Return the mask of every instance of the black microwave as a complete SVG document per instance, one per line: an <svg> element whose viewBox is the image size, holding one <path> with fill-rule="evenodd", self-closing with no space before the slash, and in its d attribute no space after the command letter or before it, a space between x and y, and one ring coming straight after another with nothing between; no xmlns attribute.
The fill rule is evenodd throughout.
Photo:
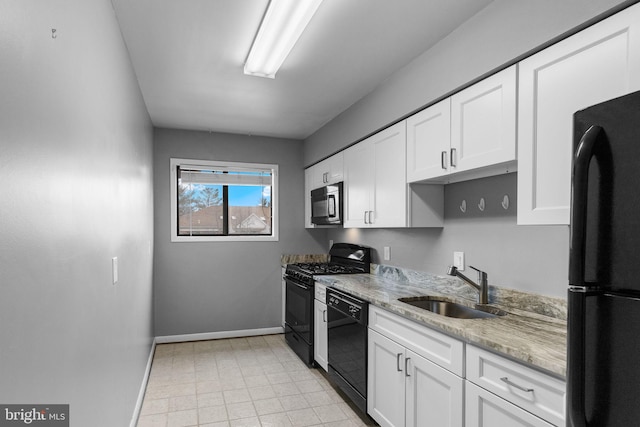
<svg viewBox="0 0 640 427"><path fill-rule="evenodd" d="M343 204L342 202L343 182L334 184L311 190L311 222L316 225L339 225L343 224Z"/></svg>

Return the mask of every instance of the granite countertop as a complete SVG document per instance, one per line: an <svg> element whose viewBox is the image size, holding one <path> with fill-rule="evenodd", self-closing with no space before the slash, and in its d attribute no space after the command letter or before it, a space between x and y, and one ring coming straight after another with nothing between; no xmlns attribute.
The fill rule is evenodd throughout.
<svg viewBox="0 0 640 427"><path fill-rule="evenodd" d="M476 291L456 278L431 275L424 273L415 278L398 269L385 269L380 266L372 266L372 274L316 276L318 282L344 291L397 314L441 331L464 341L493 351L562 379L566 378L566 301L494 287L490 288L490 305L506 311L508 315L487 319L459 319L442 316L398 301L400 297L425 296L435 296L472 307L477 297Z"/></svg>

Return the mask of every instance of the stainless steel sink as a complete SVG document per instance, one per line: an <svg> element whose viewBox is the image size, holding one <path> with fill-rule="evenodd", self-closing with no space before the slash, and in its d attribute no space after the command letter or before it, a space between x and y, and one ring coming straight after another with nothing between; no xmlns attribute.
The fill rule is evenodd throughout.
<svg viewBox="0 0 640 427"><path fill-rule="evenodd" d="M420 297L413 297L399 298L398 300L407 304L424 309L431 312L441 315L454 318L463 319L494 318L508 314L501 310L492 307L481 305L477 305L473 308L449 301L444 300L433 297L422 296Z"/></svg>

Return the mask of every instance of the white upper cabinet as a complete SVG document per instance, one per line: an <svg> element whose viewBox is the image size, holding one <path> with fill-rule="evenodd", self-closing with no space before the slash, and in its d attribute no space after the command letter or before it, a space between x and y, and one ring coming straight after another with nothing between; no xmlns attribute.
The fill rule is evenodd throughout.
<svg viewBox="0 0 640 427"><path fill-rule="evenodd" d="M469 171L485 167L503 164L516 161L516 64L483 80L456 94L451 97L451 146L449 158L450 173Z"/></svg>
<svg viewBox="0 0 640 427"><path fill-rule="evenodd" d="M498 174L515 170L516 152L516 65L514 65L485 79L418 113L407 119L407 181L411 183L420 181L448 183Z"/></svg>
<svg viewBox="0 0 640 427"><path fill-rule="evenodd" d="M570 37L522 61L519 65L518 144L518 224L570 224L570 193L573 135L573 113L591 105L635 91L640 89L640 4L637 4Z"/></svg>
<svg viewBox="0 0 640 427"><path fill-rule="evenodd" d="M337 183L343 181L343 152L339 152L313 166L312 185L312 189L318 188L330 184Z"/></svg>
<svg viewBox="0 0 640 427"><path fill-rule="evenodd" d="M407 119L407 182L416 182L441 176L448 172L447 164L442 153L448 153L451 141L451 99L447 98L415 114Z"/></svg>
<svg viewBox="0 0 640 427"><path fill-rule="evenodd" d="M366 139L344 151L344 227L407 227L407 193L405 157L406 123L402 121Z"/></svg>
<svg viewBox="0 0 640 427"><path fill-rule="evenodd" d="M304 198L305 227L306 228L314 228L314 225L311 221L312 214L311 207L311 198L310 194L312 189L313 177L313 167L309 168L305 169L305 175Z"/></svg>

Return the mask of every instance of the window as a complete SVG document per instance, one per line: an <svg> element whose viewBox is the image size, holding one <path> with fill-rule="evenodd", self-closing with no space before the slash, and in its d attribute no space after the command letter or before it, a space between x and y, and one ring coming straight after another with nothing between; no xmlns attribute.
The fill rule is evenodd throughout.
<svg viewBox="0 0 640 427"><path fill-rule="evenodd" d="M277 200L278 165L193 160L183 159L171 159L171 240L175 242L206 241L278 241Z"/></svg>

